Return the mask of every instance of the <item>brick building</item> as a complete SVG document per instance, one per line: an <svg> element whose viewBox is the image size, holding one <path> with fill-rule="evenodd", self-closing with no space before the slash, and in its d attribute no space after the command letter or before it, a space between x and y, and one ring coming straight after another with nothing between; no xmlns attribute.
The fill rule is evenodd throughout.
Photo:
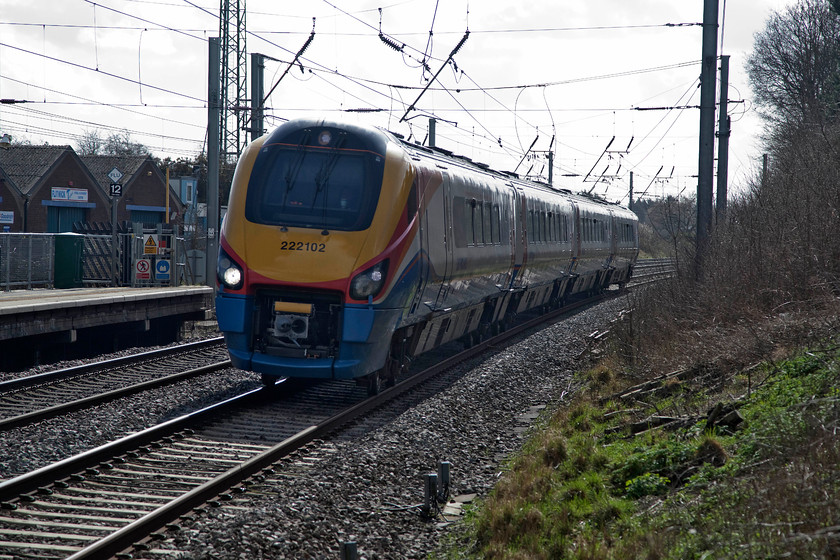
<svg viewBox="0 0 840 560"><path fill-rule="evenodd" d="M28 146L14 145L7 149L0 150L0 231L23 232L58 232L73 231L73 223L82 222L110 223L111 217L110 185L115 182L121 186L121 195L117 200L117 221L156 223L165 222L168 199L170 221L183 215L183 205L174 190L166 188L166 180L150 156L78 156L70 146ZM116 168L122 176L116 181L108 174Z"/></svg>
<svg viewBox="0 0 840 560"><path fill-rule="evenodd" d="M147 156L85 156L81 158L101 187L104 193L109 191L112 180L108 175L114 168L124 175L119 182L122 187L122 194L118 202L118 221L125 221L151 223L165 223L168 209L170 223L178 221L183 215L184 208L176 190L170 188L167 193L165 178L152 158Z"/></svg>

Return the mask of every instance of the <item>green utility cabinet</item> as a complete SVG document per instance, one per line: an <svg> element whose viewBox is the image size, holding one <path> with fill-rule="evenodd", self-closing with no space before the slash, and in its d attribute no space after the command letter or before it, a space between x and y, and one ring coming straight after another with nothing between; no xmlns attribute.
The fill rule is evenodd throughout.
<svg viewBox="0 0 840 560"><path fill-rule="evenodd" d="M55 235L54 260L54 287L57 289L78 288L83 286L83 265L84 235L69 233Z"/></svg>

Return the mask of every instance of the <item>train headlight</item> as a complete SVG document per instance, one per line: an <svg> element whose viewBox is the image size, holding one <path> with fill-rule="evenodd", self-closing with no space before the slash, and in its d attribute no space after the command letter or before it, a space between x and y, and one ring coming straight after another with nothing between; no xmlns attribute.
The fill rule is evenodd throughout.
<svg viewBox="0 0 840 560"><path fill-rule="evenodd" d="M374 297L379 294L386 282L388 260L384 260L362 272L353 278L350 285L349 294L352 299L359 300L365 300L369 297Z"/></svg>
<svg viewBox="0 0 840 560"><path fill-rule="evenodd" d="M241 288L243 283L243 272L236 262L232 259L222 250L220 250L217 265L217 277L222 286L228 289L236 290Z"/></svg>

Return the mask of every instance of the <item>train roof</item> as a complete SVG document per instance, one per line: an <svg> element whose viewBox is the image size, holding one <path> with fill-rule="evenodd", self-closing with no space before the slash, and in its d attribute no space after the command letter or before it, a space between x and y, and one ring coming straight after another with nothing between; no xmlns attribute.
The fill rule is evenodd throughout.
<svg viewBox="0 0 840 560"><path fill-rule="evenodd" d="M514 172L493 169L489 165L455 153L442 147L432 147L409 141L399 134L380 127L370 125L323 119L302 118L290 120L268 134L267 141L282 128L284 134L299 134L307 128L321 126L349 129L361 140L376 151L384 154L386 143L390 140L399 145L407 152L418 157L423 157L463 168L479 174L487 175L512 185L535 189L554 194L561 193L578 204L631 211L625 207L584 193L577 193L542 182L527 179Z"/></svg>
<svg viewBox="0 0 840 560"><path fill-rule="evenodd" d="M585 193L573 192L569 189L557 187L547 183L524 178L514 172L497 170L484 163L477 162L468 157L459 155L449 150L439 147L425 146L415 142L409 142L397 133L381 129L389 134L409 153L421 152L428 157L463 167L481 173L490 175L514 185L538 189L553 193L562 193L577 203L598 205L630 211L627 207Z"/></svg>

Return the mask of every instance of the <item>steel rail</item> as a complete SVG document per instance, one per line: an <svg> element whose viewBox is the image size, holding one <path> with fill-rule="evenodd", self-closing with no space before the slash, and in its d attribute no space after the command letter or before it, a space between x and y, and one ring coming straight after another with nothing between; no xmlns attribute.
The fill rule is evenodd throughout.
<svg viewBox="0 0 840 560"><path fill-rule="evenodd" d="M90 407L133 394L156 388L229 367L233 367L229 359L213 364L166 376L83 398L12 417L0 420L0 432L9 430L43 420Z"/></svg>
<svg viewBox="0 0 840 560"><path fill-rule="evenodd" d="M267 388L262 387L168 421L101 446L22 475L0 482L0 502L7 503L11 500L20 496L37 490L45 485L62 479L98 464L166 437L212 418L229 409L250 404L267 396Z"/></svg>
<svg viewBox="0 0 840 560"><path fill-rule="evenodd" d="M222 344L223 337L215 337L215 338L198 341L181 345L124 356L103 361L50 371L31 376L21 377L0 382L0 393L13 391L66 378L84 375L97 370L120 367L139 361L156 359L157 358L192 350L198 350Z"/></svg>

